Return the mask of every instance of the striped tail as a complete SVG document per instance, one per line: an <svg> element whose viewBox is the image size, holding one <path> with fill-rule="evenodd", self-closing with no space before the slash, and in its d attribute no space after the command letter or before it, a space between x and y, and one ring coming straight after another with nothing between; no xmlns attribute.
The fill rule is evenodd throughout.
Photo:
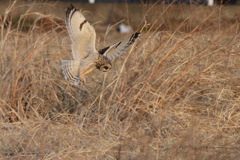
<svg viewBox="0 0 240 160"><path fill-rule="evenodd" d="M69 82L70 82L71 85L78 85L78 84L80 81L80 77L79 73L80 67L80 61L74 60L62 60L62 65L61 67L63 71L62 72L66 81Z"/></svg>

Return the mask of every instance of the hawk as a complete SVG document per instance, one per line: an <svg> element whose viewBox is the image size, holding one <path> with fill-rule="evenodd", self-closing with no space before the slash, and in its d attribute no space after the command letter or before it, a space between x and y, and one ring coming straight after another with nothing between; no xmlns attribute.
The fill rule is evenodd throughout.
<svg viewBox="0 0 240 160"><path fill-rule="evenodd" d="M121 54L131 45L132 45L139 36L139 31L121 41L102 49L97 51L95 47L96 36L95 29L89 23L79 10L78 11L72 4L67 8L65 20L66 27L72 43L71 47L72 49L73 60L62 60L62 66L63 74L67 82L73 85L78 85L80 81L83 85L86 81L84 75L89 73L95 69L98 69L104 72L106 72L111 69L112 65L111 64L111 60L112 60Z"/></svg>

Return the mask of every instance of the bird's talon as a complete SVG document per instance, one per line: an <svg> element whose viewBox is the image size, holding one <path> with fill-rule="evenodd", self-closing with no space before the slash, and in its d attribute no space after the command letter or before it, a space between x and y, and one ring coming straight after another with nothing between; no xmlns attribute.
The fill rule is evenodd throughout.
<svg viewBox="0 0 240 160"><path fill-rule="evenodd" d="M85 81L84 80L80 80L80 85L83 86L85 85Z"/></svg>

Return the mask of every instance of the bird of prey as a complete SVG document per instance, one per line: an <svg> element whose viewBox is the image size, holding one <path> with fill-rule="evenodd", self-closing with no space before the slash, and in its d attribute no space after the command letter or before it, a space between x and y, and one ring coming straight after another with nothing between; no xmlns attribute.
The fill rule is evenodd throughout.
<svg viewBox="0 0 240 160"><path fill-rule="evenodd" d="M132 45L139 36L140 33L138 32L135 33L121 41L102 49L97 51L95 47L96 36L95 29L89 23L80 11L79 11L72 5L70 5L67 10L65 19L66 27L72 43L71 47L72 49L73 60L62 60L62 66L63 74L67 82L73 85L78 85L79 83L84 84L86 80L84 76L93 70L98 69L104 72L106 72L111 69L112 65L111 64L111 60L112 60L121 54L131 45Z"/></svg>

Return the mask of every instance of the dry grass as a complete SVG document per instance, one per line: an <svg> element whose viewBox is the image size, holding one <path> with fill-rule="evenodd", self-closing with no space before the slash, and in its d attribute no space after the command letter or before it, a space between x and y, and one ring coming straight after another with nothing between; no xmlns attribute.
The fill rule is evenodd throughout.
<svg viewBox="0 0 240 160"><path fill-rule="evenodd" d="M87 81L86 86L73 87L65 82L60 68L61 60L71 57L70 42L64 27L63 19L50 14L37 11L33 11L35 4L31 5L21 16L16 17L14 13L20 8L16 0L10 7L6 9L5 16L12 14L12 27L6 29L1 21L0 64L0 126L0 158L6 159L134 159L237 159L240 155L239 151L240 133L240 116L239 112L240 94L240 48L239 19L229 12L229 7L217 6L210 8L203 6L182 6L147 4L138 5L142 8L139 12L143 15L134 21L134 16L129 16L129 23L139 22L134 28L138 30L147 23L140 40L122 56L114 60L113 69L107 73L102 73L97 70L86 77ZM100 48L104 46L103 40L108 44L125 36L111 30L105 39L105 32L102 28L107 26L96 24L95 27L98 32L97 45ZM178 11L175 15L171 13Z"/></svg>

